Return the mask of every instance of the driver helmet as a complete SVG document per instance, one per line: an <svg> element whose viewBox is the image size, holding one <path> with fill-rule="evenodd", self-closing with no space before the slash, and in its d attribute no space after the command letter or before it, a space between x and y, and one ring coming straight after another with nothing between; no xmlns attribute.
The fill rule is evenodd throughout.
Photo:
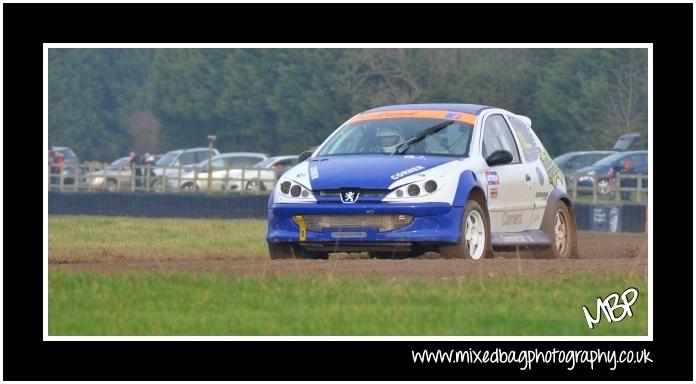
<svg viewBox="0 0 696 384"><path fill-rule="evenodd" d="M394 128L380 128L376 134L377 147L380 147L383 152L391 153L402 140L400 135L398 131Z"/></svg>

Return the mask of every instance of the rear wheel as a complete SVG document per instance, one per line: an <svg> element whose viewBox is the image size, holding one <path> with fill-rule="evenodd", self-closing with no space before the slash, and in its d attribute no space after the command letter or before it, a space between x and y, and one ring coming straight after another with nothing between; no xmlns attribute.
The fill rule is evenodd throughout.
<svg viewBox="0 0 696 384"><path fill-rule="evenodd" d="M575 224L570 213L568 206L562 201L558 201L554 208L553 220L545 224L542 228L551 241L551 245L543 251L536 253L537 257L546 258L558 258L563 259L574 258L578 258L576 246L577 241Z"/></svg>
<svg viewBox="0 0 696 384"><path fill-rule="evenodd" d="M105 187L106 191L111 192L115 192L117 189L117 184L116 180L111 179L107 179Z"/></svg>
<svg viewBox="0 0 696 384"><path fill-rule="evenodd" d="M477 260L487 257L488 258L493 256L491 244L490 226L488 220L488 215L477 201L473 200L469 200L466 206L461 227L461 237L459 243L442 245L439 248L441 256L445 258L461 258Z"/></svg>

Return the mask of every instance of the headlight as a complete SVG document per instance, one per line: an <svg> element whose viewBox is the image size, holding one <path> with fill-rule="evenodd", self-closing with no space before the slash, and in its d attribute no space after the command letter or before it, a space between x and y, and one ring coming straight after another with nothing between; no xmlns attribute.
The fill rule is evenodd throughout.
<svg viewBox="0 0 696 384"><path fill-rule="evenodd" d="M399 187L394 190L385 197L385 200L406 198L411 197L421 197L433 194L438 191L442 186L434 180L420 180L422 181L415 182L405 185Z"/></svg>
<svg viewBox="0 0 696 384"><path fill-rule="evenodd" d="M100 185L104 183L104 177L100 176L95 176L97 177L91 177L90 184L93 185ZM89 175L88 177L88 181L90 179Z"/></svg>
<svg viewBox="0 0 696 384"><path fill-rule="evenodd" d="M281 180L276 189L277 190L276 201L281 202L315 202L316 200L309 189L299 183L285 179L286 180Z"/></svg>

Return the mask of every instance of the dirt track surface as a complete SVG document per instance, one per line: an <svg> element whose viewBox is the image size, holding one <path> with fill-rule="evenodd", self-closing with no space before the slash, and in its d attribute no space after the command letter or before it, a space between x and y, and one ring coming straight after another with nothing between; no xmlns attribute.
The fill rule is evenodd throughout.
<svg viewBox="0 0 696 384"><path fill-rule="evenodd" d="M610 234L585 232L579 234L580 260L531 260L528 253L497 253L494 259L478 261L433 258L438 254L427 254L415 259L395 260L371 260L342 259L320 260L179 260L52 264L51 269L55 268L87 273L140 272L164 272L219 273L237 276L305 275L312 276L390 277L443 278L519 276L538 278L557 277L579 273L604 274L625 274L635 276L647 276L647 236L642 234Z"/></svg>

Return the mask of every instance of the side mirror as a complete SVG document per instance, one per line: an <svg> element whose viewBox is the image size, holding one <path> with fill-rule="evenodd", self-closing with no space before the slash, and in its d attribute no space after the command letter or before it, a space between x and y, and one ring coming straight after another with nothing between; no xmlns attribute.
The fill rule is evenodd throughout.
<svg viewBox="0 0 696 384"><path fill-rule="evenodd" d="M486 159L486 163L490 166L501 165L508 164L512 162L513 158L512 154L508 151L504 150L496 150L490 155Z"/></svg>
<svg viewBox="0 0 696 384"><path fill-rule="evenodd" d="M300 163L312 156L310 155L314 152L310 151L303 151L299 156L298 162Z"/></svg>

